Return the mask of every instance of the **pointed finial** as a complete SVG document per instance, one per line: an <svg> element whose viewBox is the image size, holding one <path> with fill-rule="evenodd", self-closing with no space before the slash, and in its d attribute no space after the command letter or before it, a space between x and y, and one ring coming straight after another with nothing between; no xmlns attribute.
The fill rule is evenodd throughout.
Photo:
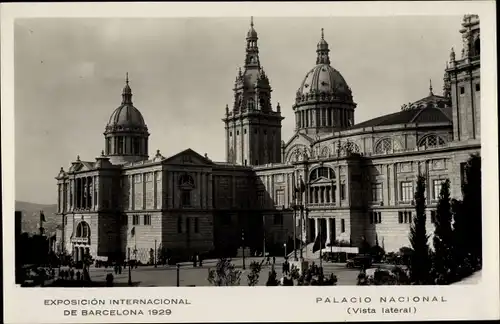
<svg viewBox="0 0 500 324"><path fill-rule="evenodd" d="M101 156L104 156L104 150L101 151Z"/></svg>
<svg viewBox="0 0 500 324"><path fill-rule="evenodd" d="M281 110L280 104L278 101L277 106L277 112L280 112Z"/></svg>
<svg viewBox="0 0 500 324"><path fill-rule="evenodd" d="M160 151L161 150L157 149L156 154L158 157L160 155Z"/></svg>
<svg viewBox="0 0 500 324"><path fill-rule="evenodd" d="M129 82L129 75L127 71L126 73L126 83L128 86Z"/></svg>
<svg viewBox="0 0 500 324"><path fill-rule="evenodd" d="M321 39L324 40L324 28L321 28Z"/></svg>
<svg viewBox="0 0 500 324"><path fill-rule="evenodd" d="M253 27L254 26L253 17L252 15L251 17L251 21L250 26Z"/></svg>
<svg viewBox="0 0 500 324"><path fill-rule="evenodd" d="M80 156L78 154L77 157L76 161L80 161Z"/></svg>
<svg viewBox="0 0 500 324"><path fill-rule="evenodd" d="M64 170L62 166L61 165L60 172L64 172Z"/></svg>
<svg viewBox="0 0 500 324"><path fill-rule="evenodd" d="M433 80L429 79L429 95L433 95L433 92L432 81Z"/></svg>

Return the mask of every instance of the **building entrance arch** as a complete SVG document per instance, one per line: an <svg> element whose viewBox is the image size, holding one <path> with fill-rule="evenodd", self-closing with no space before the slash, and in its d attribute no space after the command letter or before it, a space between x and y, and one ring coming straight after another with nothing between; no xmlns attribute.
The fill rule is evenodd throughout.
<svg viewBox="0 0 500 324"><path fill-rule="evenodd" d="M78 223L75 233L71 240L72 245L72 249L73 261L78 262L83 261L84 255L90 255L91 233L89 223L82 221Z"/></svg>

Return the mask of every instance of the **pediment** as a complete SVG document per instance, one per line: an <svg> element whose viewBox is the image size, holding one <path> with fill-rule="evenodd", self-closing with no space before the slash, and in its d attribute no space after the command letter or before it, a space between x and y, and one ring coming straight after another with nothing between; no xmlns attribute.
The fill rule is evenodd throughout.
<svg viewBox="0 0 500 324"><path fill-rule="evenodd" d="M324 177L320 177L310 182L310 185L323 184L327 185L331 185L332 183L332 179L329 179Z"/></svg>
<svg viewBox="0 0 500 324"><path fill-rule="evenodd" d="M181 152L163 161L167 164L190 165L211 165L214 163L209 159L199 154L191 149L186 150Z"/></svg>
<svg viewBox="0 0 500 324"><path fill-rule="evenodd" d="M72 172L82 172L94 170L94 163L92 162L82 161L78 161L73 163L69 171Z"/></svg>

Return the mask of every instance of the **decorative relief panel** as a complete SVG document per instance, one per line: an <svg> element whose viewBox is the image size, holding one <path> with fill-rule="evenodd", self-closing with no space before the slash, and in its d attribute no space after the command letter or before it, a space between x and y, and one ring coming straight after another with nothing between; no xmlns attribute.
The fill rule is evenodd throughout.
<svg viewBox="0 0 500 324"><path fill-rule="evenodd" d="M438 160L433 160L431 164L432 168L432 170L442 170L446 169L445 159L440 159Z"/></svg>
<svg viewBox="0 0 500 324"><path fill-rule="evenodd" d="M398 170L400 172L412 172L412 162L401 162L403 163L399 163L398 166L399 167Z"/></svg>
<svg viewBox="0 0 500 324"><path fill-rule="evenodd" d="M278 183L284 182L284 175L282 174L277 174L273 177L275 177L275 182Z"/></svg>

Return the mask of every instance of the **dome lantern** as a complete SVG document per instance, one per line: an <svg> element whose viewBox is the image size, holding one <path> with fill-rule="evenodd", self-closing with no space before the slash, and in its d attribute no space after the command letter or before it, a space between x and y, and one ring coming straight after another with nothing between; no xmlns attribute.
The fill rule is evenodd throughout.
<svg viewBox="0 0 500 324"><path fill-rule="evenodd" d="M122 102L120 106L114 110L109 119L104 133L105 137L105 155L110 158L110 162L114 164L121 164L129 162L133 162L147 159L148 138L149 136L148 129L141 113L132 103L132 91L129 82L129 77L127 72L125 85L122 92Z"/></svg>

